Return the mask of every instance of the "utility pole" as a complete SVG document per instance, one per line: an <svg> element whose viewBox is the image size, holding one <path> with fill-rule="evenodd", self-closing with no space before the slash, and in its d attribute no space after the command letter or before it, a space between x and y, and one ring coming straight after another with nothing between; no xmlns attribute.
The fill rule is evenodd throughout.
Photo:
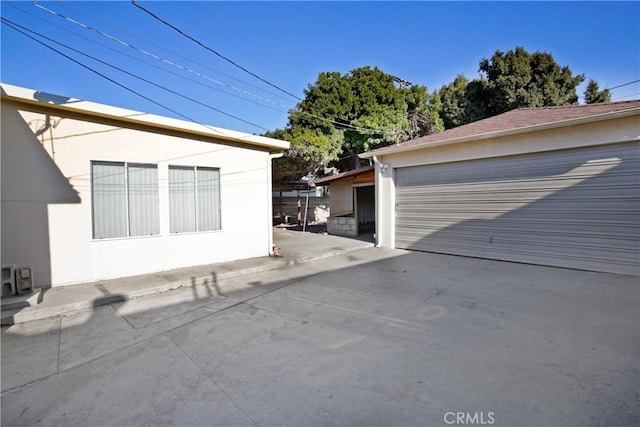
<svg viewBox="0 0 640 427"><path fill-rule="evenodd" d="M409 82L401 78L394 76L392 76L394 82L395 82L399 84L400 88L404 88L412 86L412 83Z"/></svg>

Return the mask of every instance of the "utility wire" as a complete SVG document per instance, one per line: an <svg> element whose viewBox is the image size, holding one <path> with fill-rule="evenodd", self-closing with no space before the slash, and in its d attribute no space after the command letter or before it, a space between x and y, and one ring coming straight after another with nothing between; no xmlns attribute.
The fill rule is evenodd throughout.
<svg viewBox="0 0 640 427"><path fill-rule="evenodd" d="M615 86L611 88L607 88L605 89L611 90L626 86L635 83L640 82L640 79L638 79L630 82Z"/></svg>
<svg viewBox="0 0 640 427"><path fill-rule="evenodd" d="M278 97L282 99L288 99L279 94L265 89L258 86L234 77L221 71L215 69L208 66L207 65L170 50L160 45L145 39L131 32L126 31L78 9L68 5L65 2L58 0L58 4L79 14L101 23L120 32L128 35L171 54L220 74L231 79Z"/></svg>
<svg viewBox="0 0 640 427"><path fill-rule="evenodd" d="M616 99L616 101L623 99L632 97L640 95L640 92L637 92L633 93L617 97L615 97Z"/></svg>
<svg viewBox="0 0 640 427"><path fill-rule="evenodd" d="M264 130L269 131L269 129L243 119L206 104L161 85L122 69L114 65L108 63L88 54L57 41L29 29L11 21L5 18L1 18L3 21L11 24L47 40L57 44L107 66L117 70L147 83L176 95L227 116ZM15 26L13 30L17 30ZM22 34L26 35L23 31Z"/></svg>
<svg viewBox="0 0 640 427"><path fill-rule="evenodd" d="M131 0L131 3L136 7L140 9L167 26L173 29L185 37L191 40L202 47L247 73L278 90L298 100L302 100L302 99L272 83L252 72L228 58L194 38L155 14L137 3L135 0Z"/></svg>
<svg viewBox="0 0 640 427"><path fill-rule="evenodd" d="M125 56L135 61L142 63L166 73L171 74L177 77L201 86L211 90L214 90L228 96L234 97L243 101L252 103L260 107L283 113L284 111L238 95L234 93L230 93L189 77L184 76L178 73L161 67L157 65L108 46L104 44L88 38L82 35L54 23L41 17L19 8L11 3L13 2L4 1L6 4L21 12L29 15L48 24L93 44L97 45L123 56Z"/></svg>
<svg viewBox="0 0 640 427"><path fill-rule="evenodd" d="M118 38L81 22L40 5L35 1L30 2L35 6L55 16L59 17L85 29L96 33L102 36L118 43L124 46L135 50L147 56L183 70L212 82L232 89L276 105L280 107L290 109L290 106L283 105L277 102L226 83L212 78L206 75L192 69L154 54L130 44Z"/></svg>
<svg viewBox="0 0 640 427"><path fill-rule="evenodd" d="M18 32L53 51L93 73L130 92L144 99L189 121L200 125L219 134L227 136L224 133L217 129L206 125L195 120L148 97L118 82L71 57L49 45L41 41L22 31L18 28L10 21L3 17L0 17L1 21L6 25ZM222 113L242 121L246 121L236 117L224 112L220 112ZM267 129L249 122L245 122L265 130Z"/></svg>
<svg viewBox="0 0 640 427"><path fill-rule="evenodd" d="M83 28L96 33L102 36L118 43L122 45L133 49L143 54L198 76L215 83L234 89L284 108L291 110L291 107L284 105L236 87L227 84L211 78L203 74L184 66L163 58L132 45L114 36L110 35L88 25L40 5L35 1L31 1L33 5L53 15L59 17ZM326 122L331 123L345 129L370 134L384 134L389 135L394 132L380 129L365 128L352 125L350 121L340 122L327 118L322 117L303 111L297 111L298 113L313 117Z"/></svg>

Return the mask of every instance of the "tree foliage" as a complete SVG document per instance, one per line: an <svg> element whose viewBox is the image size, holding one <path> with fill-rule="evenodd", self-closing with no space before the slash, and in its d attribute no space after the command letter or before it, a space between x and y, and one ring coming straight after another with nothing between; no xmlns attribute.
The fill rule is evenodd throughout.
<svg viewBox="0 0 640 427"><path fill-rule="evenodd" d="M583 75L573 75L568 66L561 67L556 63L551 54L544 52L536 52L529 54L523 47L518 47L505 53L497 50L492 57L481 60L478 69L485 74L487 82L486 93L488 97L488 115L496 115L519 107L533 107L554 106L576 104L578 100L576 88L584 79Z"/></svg>
<svg viewBox="0 0 640 427"><path fill-rule="evenodd" d="M338 157L340 146L338 140L340 136L338 132L327 135L316 129L297 127L288 127L284 129L276 129L275 131L266 133L265 136L290 142L290 147L282 158L278 158L273 161L273 181L282 183L296 180L310 173L314 173L322 167Z"/></svg>
<svg viewBox="0 0 640 427"><path fill-rule="evenodd" d="M358 154L371 149L452 128L522 107L538 107L576 104L578 100L576 89L584 79L583 74L574 75L568 66L560 66L548 52L529 53L521 46L505 53L498 50L489 58L483 58L479 63L479 77L471 80L460 74L451 82L430 95L425 86L396 87L393 77L377 68L361 67L344 74L335 71L320 73L316 81L305 89L305 96L290 113L287 128L277 130L266 135L291 141L291 148L283 158L274 162L274 179L279 182L299 178L330 164L337 165L343 170L360 166ZM586 103L610 101L609 90L599 91L596 81L590 81L585 94ZM343 164L345 159L350 161L348 165Z"/></svg>
<svg viewBox="0 0 640 427"><path fill-rule="evenodd" d="M443 85L436 94L440 100L439 114L443 121L445 129L449 129L478 120L488 117L487 81L481 78L470 81L463 75L458 75L453 81L447 85Z"/></svg>
<svg viewBox="0 0 640 427"><path fill-rule="evenodd" d="M442 87L439 92L441 103L440 114L447 129L519 108L553 106L576 104L578 100L576 88L584 79L584 75L574 75L568 67L558 65L550 53L542 52L528 53L523 47L518 47L505 53L498 50L489 58L483 58L479 64L480 77L471 81L460 75L451 83Z"/></svg>
<svg viewBox="0 0 640 427"><path fill-rule="evenodd" d="M438 100L432 100L425 86L414 86L407 88L396 87L392 76L377 68L360 67L344 75L338 72L321 72L316 81L305 89L305 96L290 113L287 127L267 135L291 141L291 148L283 159L277 162L274 171L274 180L284 179L297 173L299 177L338 160L341 153L350 159L349 169L361 166L357 155L374 147L398 142L442 130L443 126L438 114Z"/></svg>
<svg viewBox="0 0 640 427"><path fill-rule="evenodd" d="M597 82L591 79L588 84L584 94L586 104L600 103L611 102L611 95L609 89L599 90L599 86Z"/></svg>
<svg viewBox="0 0 640 427"><path fill-rule="evenodd" d="M440 97L429 95L425 86L415 85L408 88L401 89L404 93L407 106L407 116L409 124L409 135L410 139L442 131L444 129L444 125L440 117L438 112L440 108Z"/></svg>

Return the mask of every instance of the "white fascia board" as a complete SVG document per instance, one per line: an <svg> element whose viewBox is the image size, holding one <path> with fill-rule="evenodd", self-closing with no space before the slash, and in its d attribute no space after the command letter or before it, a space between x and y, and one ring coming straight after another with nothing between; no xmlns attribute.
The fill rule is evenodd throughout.
<svg viewBox="0 0 640 427"><path fill-rule="evenodd" d="M50 109L61 111L66 111L89 116L105 118L125 123L134 124L170 130L183 133L196 135L213 139L257 146L276 151L282 151L289 148L290 142L201 124L167 117L150 114L102 104L70 98L60 97L61 103L46 102L37 98L38 91L2 83L2 98Z"/></svg>
<svg viewBox="0 0 640 427"><path fill-rule="evenodd" d="M402 146L387 147L363 153L359 155L360 158L367 159L376 156L381 156L412 151L453 144L481 140L491 139L501 137L546 130L600 121L631 116L640 115L640 107L633 108L572 119L511 129L442 140L421 144Z"/></svg>

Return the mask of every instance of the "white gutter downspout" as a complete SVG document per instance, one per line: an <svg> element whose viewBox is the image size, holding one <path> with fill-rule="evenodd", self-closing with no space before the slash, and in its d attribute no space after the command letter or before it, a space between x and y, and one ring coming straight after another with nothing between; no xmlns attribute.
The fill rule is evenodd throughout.
<svg viewBox="0 0 640 427"><path fill-rule="evenodd" d="M277 256L276 252L274 252L273 233L273 205L272 174L272 160L283 156L285 152L279 152L281 153L269 154L267 159L267 163L268 199L268 252L269 256Z"/></svg>
<svg viewBox="0 0 640 427"><path fill-rule="evenodd" d="M380 248L381 247L379 235L379 201L380 197L379 193L380 185L379 172L381 175L380 162L374 154L372 157L375 166L374 185L375 199L374 197L375 205L375 248Z"/></svg>

